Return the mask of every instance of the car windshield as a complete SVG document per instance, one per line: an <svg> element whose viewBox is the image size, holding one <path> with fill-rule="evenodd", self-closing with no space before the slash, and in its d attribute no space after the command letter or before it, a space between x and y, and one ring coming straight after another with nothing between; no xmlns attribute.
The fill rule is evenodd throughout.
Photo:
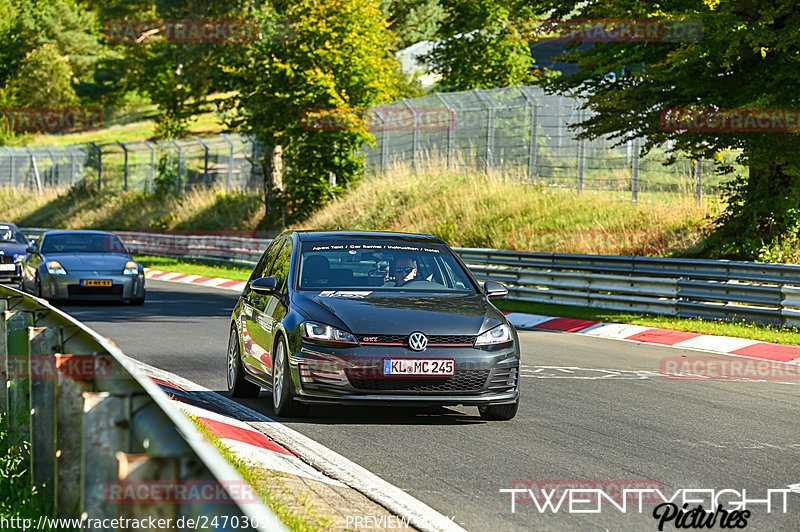
<svg viewBox="0 0 800 532"><path fill-rule="evenodd" d="M98 253L106 253L127 254L127 250L116 235L108 234L59 234L55 235L46 235L42 244L41 253L73 253L77 252Z"/></svg>
<svg viewBox="0 0 800 532"><path fill-rule="evenodd" d="M14 243L27 244L27 241L23 234L15 227L7 225L0 225L0 242L7 243Z"/></svg>
<svg viewBox="0 0 800 532"><path fill-rule="evenodd" d="M440 244L385 240L342 240L338 241L311 241L302 243L299 273L297 284L299 290L339 290L422 291L476 293L468 275L446 246Z"/></svg>

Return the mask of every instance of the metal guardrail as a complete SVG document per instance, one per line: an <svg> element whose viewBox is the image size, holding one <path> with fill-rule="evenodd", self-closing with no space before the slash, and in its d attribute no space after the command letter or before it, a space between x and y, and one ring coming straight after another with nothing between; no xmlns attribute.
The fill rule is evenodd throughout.
<svg viewBox="0 0 800 532"><path fill-rule="evenodd" d="M508 284L510 299L526 301L711 319L739 319L770 324L800 327L800 265L738 261L570 254L467 248L454 249L480 280L492 280ZM271 240L217 235L183 235L125 232L117 232L128 246L143 254L202 258L253 266ZM28 234L35 230L25 229Z"/></svg>
<svg viewBox="0 0 800 532"><path fill-rule="evenodd" d="M52 504L59 516L83 519L82 530L124 530L136 528L128 520L154 517L160 528L177 530L216 523L215 530L285 530L277 516L265 506L236 471L154 383L137 371L133 362L113 343L43 300L0 285L0 407L8 416L10 435L31 444L30 465L33 480L46 504Z"/></svg>

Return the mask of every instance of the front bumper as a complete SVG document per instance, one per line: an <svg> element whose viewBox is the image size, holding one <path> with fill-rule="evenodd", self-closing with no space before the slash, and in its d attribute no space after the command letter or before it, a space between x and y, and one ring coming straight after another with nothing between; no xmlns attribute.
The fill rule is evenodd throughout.
<svg viewBox="0 0 800 532"><path fill-rule="evenodd" d="M57 300L130 300L144 297L145 291L144 285L145 279L143 274L137 275L86 275L77 274L64 276L58 275L50 275L42 280L42 297ZM111 287L95 287L81 286L81 280L96 280L98 279L111 280Z"/></svg>
<svg viewBox="0 0 800 532"><path fill-rule="evenodd" d="M15 261L13 270L8 270L4 268L7 267L11 264L9 263L2 263L3 269L0 269L0 282L19 282L21 278L21 264Z"/></svg>
<svg viewBox="0 0 800 532"><path fill-rule="evenodd" d="M518 401L519 353L514 345L490 351L468 347L431 347L421 353L398 347L363 346L346 349L327 349L317 346L303 345L299 352L289 357L296 392L295 399L302 403L406 405L462 405L481 406L513 403ZM456 372L452 377L410 376L388 376L383 374L383 362L385 358L432 359L454 359Z"/></svg>

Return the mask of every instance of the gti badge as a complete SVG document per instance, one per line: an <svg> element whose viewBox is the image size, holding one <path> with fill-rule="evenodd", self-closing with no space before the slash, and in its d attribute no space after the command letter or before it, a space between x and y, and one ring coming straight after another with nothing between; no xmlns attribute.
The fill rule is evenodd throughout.
<svg viewBox="0 0 800 532"><path fill-rule="evenodd" d="M428 339L423 333L419 332L414 332L409 335L408 343L410 348L415 351L424 351L428 344Z"/></svg>

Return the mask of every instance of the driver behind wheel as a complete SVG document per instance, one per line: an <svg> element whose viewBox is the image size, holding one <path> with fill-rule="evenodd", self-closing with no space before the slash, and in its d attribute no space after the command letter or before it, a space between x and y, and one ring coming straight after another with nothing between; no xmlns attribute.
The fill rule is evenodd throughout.
<svg viewBox="0 0 800 532"><path fill-rule="evenodd" d="M416 260L409 257L399 257L395 263L394 271L395 277L395 286L399 287L415 279L418 273Z"/></svg>

